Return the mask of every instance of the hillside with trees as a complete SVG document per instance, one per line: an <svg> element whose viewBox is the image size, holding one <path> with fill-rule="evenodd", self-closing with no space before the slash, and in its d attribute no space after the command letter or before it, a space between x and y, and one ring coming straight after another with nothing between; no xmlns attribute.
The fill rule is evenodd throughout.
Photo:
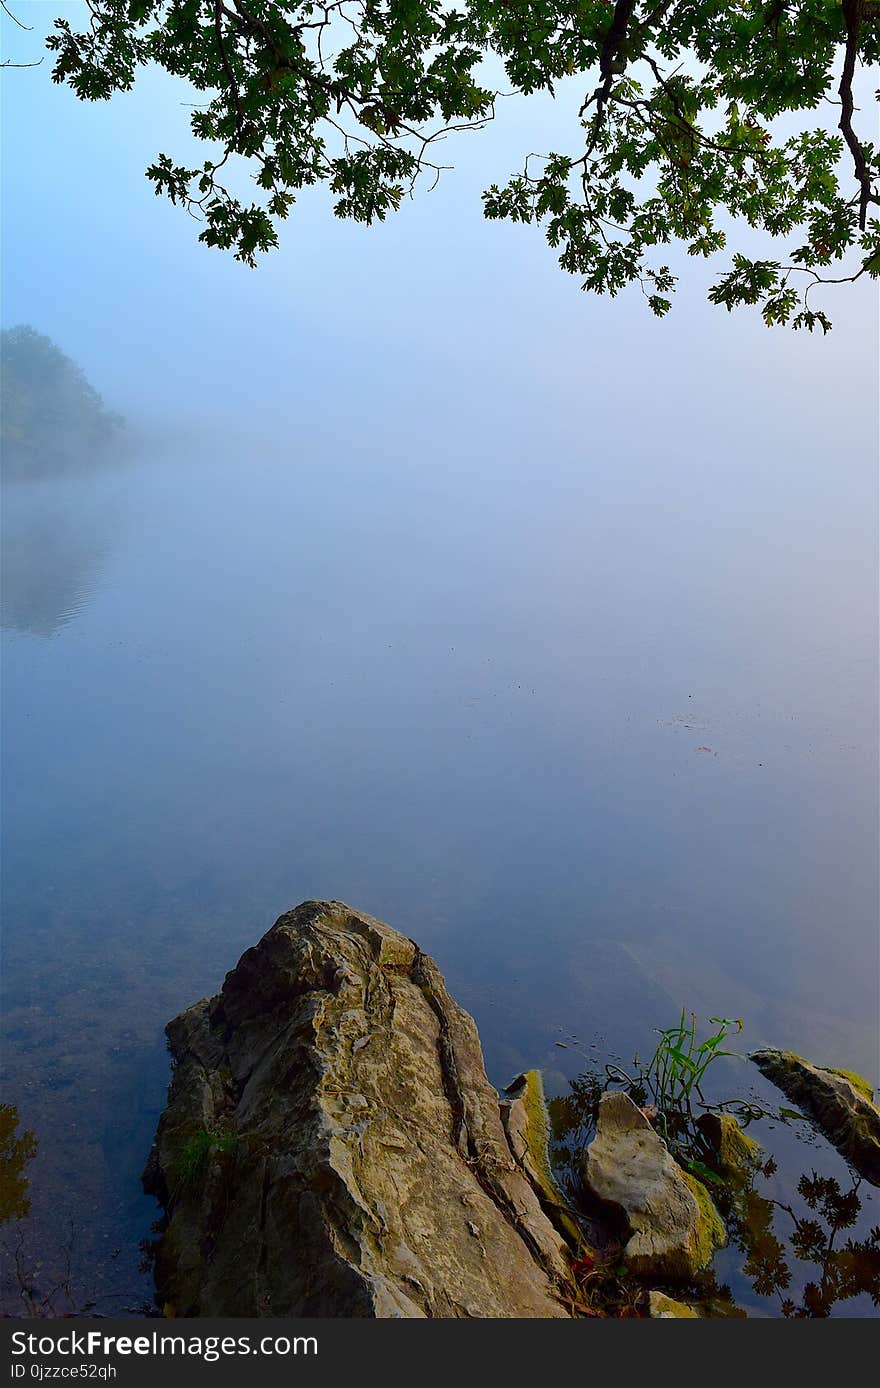
<svg viewBox="0 0 880 1388"><path fill-rule="evenodd" d="M29 326L19 325L0 333L0 366L2 370L2 409L0 413L0 441L4 479L22 478L71 472L107 457L119 442L123 429L123 419L108 410L80 367L50 339Z"/></svg>

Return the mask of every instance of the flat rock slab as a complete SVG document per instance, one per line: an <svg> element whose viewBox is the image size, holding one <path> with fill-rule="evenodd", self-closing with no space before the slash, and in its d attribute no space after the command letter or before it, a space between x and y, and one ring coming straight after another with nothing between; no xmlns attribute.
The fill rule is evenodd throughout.
<svg viewBox="0 0 880 1388"><path fill-rule="evenodd" d="M723 1225L703 1185L682 1171L644 1114L623 1091L608 1092L601 1098L596 1134L586 1153L584 1177L587 1188L597 1200L615 1207L624 1214L629 1233L625 1249L625 1262L636 1276L688 1280L711 1260L713 1252L726 1241Z"/></svg>
<svg viewBox="0 0 880 1388"><path fill-rule="evenodd" d="M161 1119L144 1182L165 1207L165 1226L156 1246L155 1275L159 1302L170 1316L568 1317L560 1297L568 1278L567 1248L506 1136L496 1092L486 1078L476 1024L450 997L437 967L409 938L339 902L307 902L282 917L226 978L220 995L192 1006L166 1028L175 1065L167 1108Z"/></svg>
<svg viewBox="0 0 880 1388"><path fill-rule="evenodd" d="M794 1103L804 1111L857 1172L874 1185L880 1185L880 1111L874 1103L870 1086L860 1076L844 1071L820 1067L789 1051L768 1047L752 1053L750 1058L767 1077Z"/></svg>

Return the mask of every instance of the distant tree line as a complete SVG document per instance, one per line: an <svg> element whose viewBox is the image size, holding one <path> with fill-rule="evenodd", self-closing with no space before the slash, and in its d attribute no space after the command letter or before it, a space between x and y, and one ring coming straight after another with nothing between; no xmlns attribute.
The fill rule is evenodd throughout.
<svg viewBox="0 0 880 1388"><path fill-rule="evenodd" d="M108 410L80 367L60 350L52 340L29 326L21 325L0 332L0 443L4 477L26 477L71 471L101 459L120 441L123 419Z"/></svg>

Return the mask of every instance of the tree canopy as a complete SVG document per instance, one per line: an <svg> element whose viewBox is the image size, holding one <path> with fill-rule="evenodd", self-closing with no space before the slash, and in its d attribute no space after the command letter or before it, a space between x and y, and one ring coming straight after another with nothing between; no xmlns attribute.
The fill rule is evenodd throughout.
<svg viewBox="0 0 880 1388"><path fill-rule="evenodd" d="M46 42L55 55L53 77L90 101L131 88L144 66L153 62L207 94L191 115L192 132L211 147L204 161L192 167L162 152L147 172L157 191L204 221L199 238L250 265L278 243L278 229L304 185L328 183L337 215L368 223L386 218L415 187L439 177L441 140L492 120L501 97L497 83L524 95L554 91L566 78L579 82L568 149L529 154L521 168L483 194L486 217L540 225L564 268L589 290L613 294L636 282L658 316L668 312L676 278L664 260L664 247L679 241L693 257L725 257L708 297L726 308L756 304L767 323L828 330L829 318L809 297L816 285L880 275L880 149L865 138L875 124L856 108L857 72L879 58L880 0L329 0L86 0L90 23L81 33L61 17ZM227 176L239 158L251 167L258 192L243 199ZM758 233L767 237L767 251L755 254Z"/></svg>
<svg viewBox="0 0 880 1388"><path fill-rule="evenodd" d="M108 411L80 368L47 337L29 326L22 325L0 332L0 365L2 369L2 408L0 412L0 444L2 448L4 477L27 477L46 474L93 462L121 435L122 419Z"/></svg>

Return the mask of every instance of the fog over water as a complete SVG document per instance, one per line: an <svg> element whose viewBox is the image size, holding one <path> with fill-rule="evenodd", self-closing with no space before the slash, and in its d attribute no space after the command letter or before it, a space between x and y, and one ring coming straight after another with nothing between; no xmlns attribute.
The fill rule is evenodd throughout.
<svg viewBox="0 0 880 1388"><path fill-rule="evenodd" d="M878 1079L876 322L871 293L836 295L829 339L796 337L704 304L711 267L685 263L679 304L658 324L637 294L609 302L584 297L531 231L482 224L478 191L572 119L547 103L537 119L514 102L494 127L455 147L456 173L373 232L331 221L320 195L308 198L256 273L195 244L195 224L153 196L142 172L158 150L186 147L186 93L155 76L114 106L83 106L51 87L45 66L4 81L5 131L28 129L28 145L6 136L4 152L4 325L27 321L54 338L129 422L130 452L76 477L3 487L3 825L5 1073L9 1099L41 1142L31 1179L35 1226L47 1240L74 1218L77 1274L85 1294L145 1299L136 1246L156 1214L138 1184L168 1080L163 1024L208 992L283 910L308 897L338 897L399 927L437 958L455 996L476 1016L494 1083L536 1064L559 1089L593 1042L627 1057L684 1006L747 1021L742 1047L777 1043Z"/></svg>

